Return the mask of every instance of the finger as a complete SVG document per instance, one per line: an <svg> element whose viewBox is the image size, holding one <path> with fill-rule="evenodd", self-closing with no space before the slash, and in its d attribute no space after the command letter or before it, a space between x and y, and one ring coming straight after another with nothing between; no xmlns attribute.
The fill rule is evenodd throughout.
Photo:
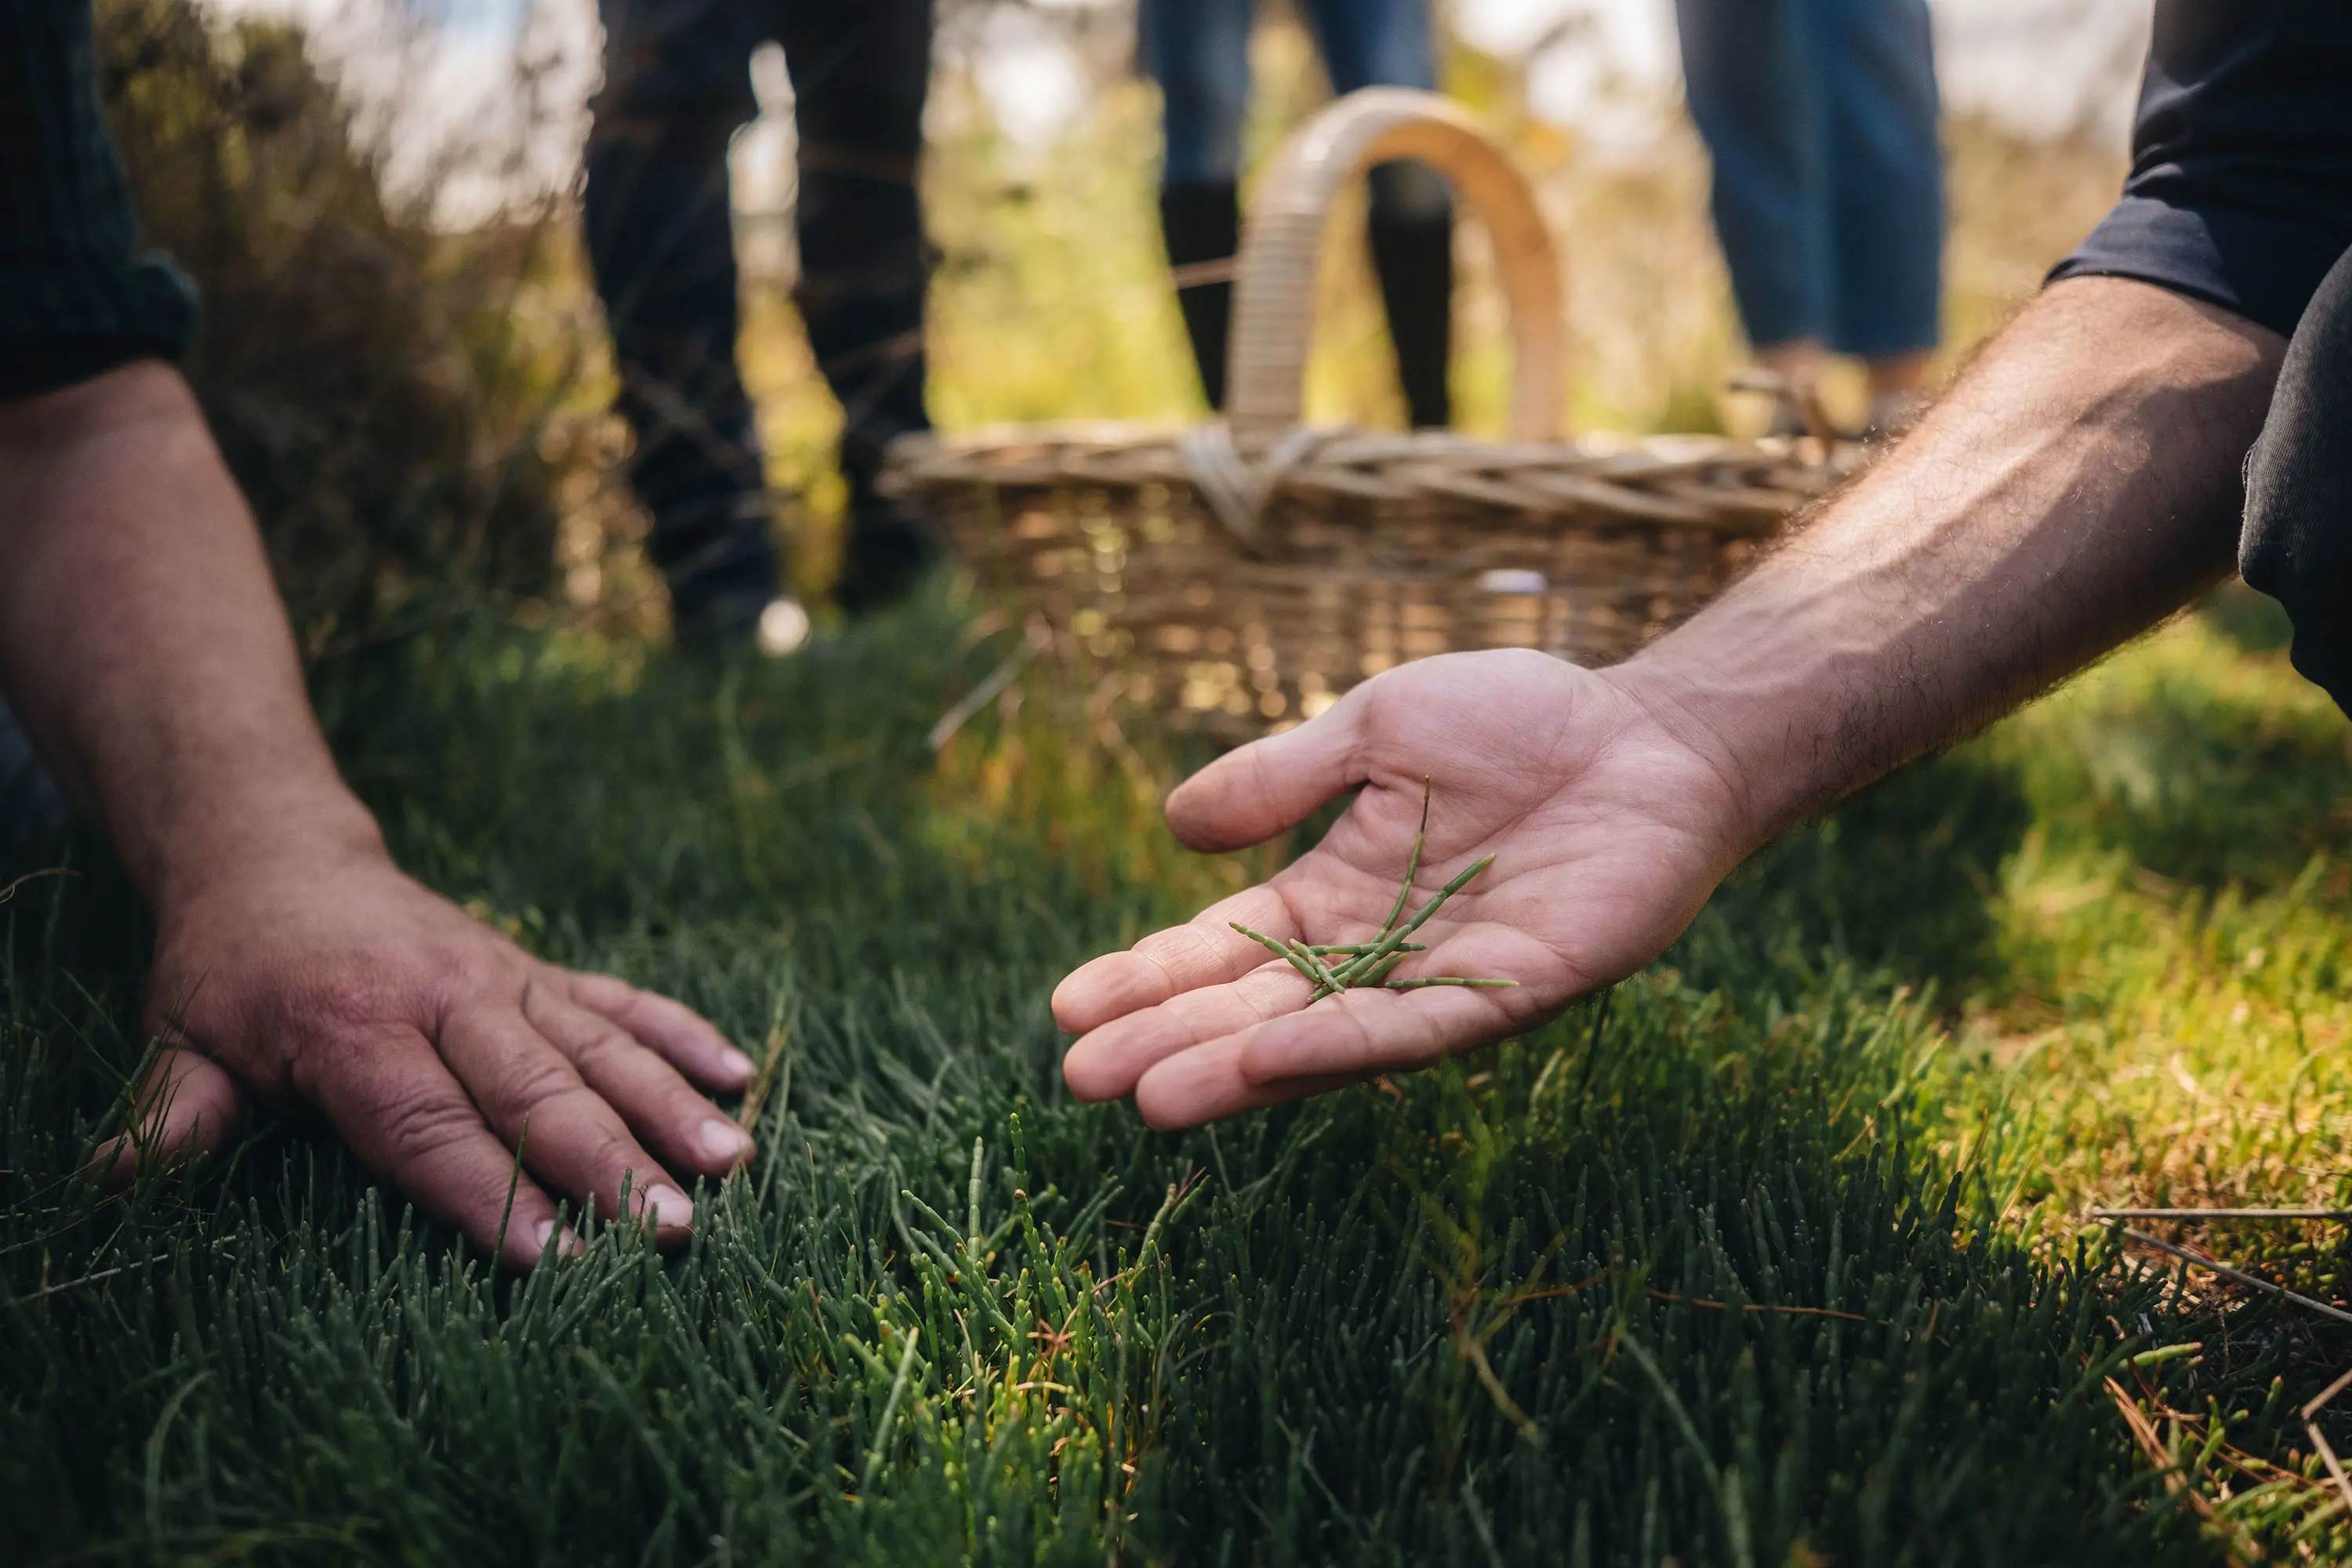
<svg viewBox="0 0 2352 1568"><path fill-rule="evenodd" d="M677 1069L608 1016L574 1005L550 986L533 984L525 991L523 1013L530 1025L564 1054L583 1080L671 1163L716 1177L732 1170L751 1152L751 1140L744 1131L691 1087Z"/></svg>
<svg viewBox="0 0 2352 1568"><path fill-rule="evenodd" d="M656 1211L656 1239L666 1245L683 1240L693 1225L693 1207L681 1187L639 1143L614 1109L585 1083L569 1060L511 1005L479 1005L452 1014L443 1025L437 1044L443 1056L501 1139L522 1143L525 1165L552 1187L610 1217L624 1213L622 1193L628 1191L626 1212L634 1217Z"/></svg>
<svg viewBox="0 0 2352 1568"><path fill-rule="evenodd" d="M1364 778L1360 755L1369 686L1359 688L1325 713L1293 730L1252 742L1212 763L1171 792L1164 811L1172 832L1187 847L1214 853L1255 845L1303 821L1311 812Z"/></svg>
<svg viewBox="0 0 2352 1568"><path fill-rule="evenodd" d="M1368 990L1349 992L1305 1014L1271 1019L1239 1033L1238 1071L1255 1084L1327 1075L1355 1077L1428 1066L1454 1054L1522 1031L1533 1022L1524 1007L1501 999L1523 995L1517 990L1435 988L1402 993Z"/></svg>
<svg viewBox="0 0 2352 1568"><path fill-rule="evenodd" d="M1240 1069L1240 1043L1230 1037L1170 1057L1146 1072L1134 1089L1137 1108L1150 1125L1161 1130L1181 1129L1334 1089L1377 1075L1373 1074L1332 1075L1262 1082L1250 1080Z"/></svg>
<svg viewBox="0 0 2352 1568"><path fill-rule="evenodd" d="M1199 1047L1233 1037L1272 1017L1306 1005L1312 993L1305 979L1286 964L1268 962L1231 984L1181 992L1161 1004L1119 1017L1079 1039L1066 1055L1063 1073L1075 1097L1083 1101L1106 1100L1132 1093L1140 1079L1159 1063Z"/></svg>
<svg viewBox="0 0 2352 1568"><path fill-rule="evenodd" d="M186 1047L165 1047L150 1066L134 1100L136 1130L109 1141L94 1156L93 1167L103 1171L110 1184L127 1184L143 1162L169 1165L219 1148L237 1121L243 1107L243 1094L227 1071L201 1053Z"/></svg>
<svg viewBox="0 0 2352 1568"><path fill-rule="evenodd" d="M397 1027L373 1040L344 1042L305 1089L363 1163L510 1268L528 1268L551 1247L575 1252L581 1244L569 1227L561 1228L557 1205L539 1184L517 1171L514 1152L493 1135L481 1112L425 1037L412 1029Z"/></svg>
<svg viewBox="0 0 2352 1568"><path fill-rule="evenodd" d="M1233 929L1234 922L1248 925L1280 942L1302 934L1283 897L1262 885L1215 904L1187 923L1151 934L1126 952L1099 956L1066 977L1054 993L1051 1008L1060 1028L1081 1035L1139 1010L1159 1005L1187 991L1227 984L1267 963L1268 950Z"/></svg>
<svg viewBox="0 0 2352 1568"><path fill-rule="evenodd" d="M665 996L644 991L609 974L583 974L557 970L571 1002L613 1021L696 1083L716 1092L735 1092L747 1087L755 1075L755 1065L748 1056L731 1045L717 1028L690 1009Z"/></svg>

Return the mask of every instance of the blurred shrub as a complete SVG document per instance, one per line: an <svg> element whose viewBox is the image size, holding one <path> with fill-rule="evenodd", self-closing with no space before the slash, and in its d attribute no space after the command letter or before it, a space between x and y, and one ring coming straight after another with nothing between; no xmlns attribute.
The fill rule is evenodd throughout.
<svg viewBox="0 0 2352 1568"><path fill-rule="evenodd" d="M564 469L584 464L556 419L581 334L534 331L529 302L565 259L551 216L509 216L468 233L443 232L429 220L430 190L395 199L383 181L383 149L358 132L352 108L316 68L298 26L248 17L215 25L187 0L100 0L100 85L151 243L170 252L202 288L204 324L185 368L232 468L252 500L305 651L313 657L435 617L455 605L538 593L551 572Z"/></svg>

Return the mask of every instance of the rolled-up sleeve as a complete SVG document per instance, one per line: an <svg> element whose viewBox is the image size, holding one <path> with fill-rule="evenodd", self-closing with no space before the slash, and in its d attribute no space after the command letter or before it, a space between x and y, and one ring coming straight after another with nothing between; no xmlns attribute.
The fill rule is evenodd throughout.
<svg viewBox="0 0 2352 1568"><path fill-rule="evenodd" d="M196 321L195 294L184 276L162 257L141 253L137 219L97 100L89 0L0 0L0 399L52 391L144 356L177 357L187 346Z"/></svg>
<svg viewBox="0 0 2352 1568"><path fill-rule="evenodd" d="M2352 247L2352 6L2310 0L2159 0L2134 136L2133 165L2120 203L2050 277L2116 276L2147 281L2223 307L2288 336L2332 265Z"/></svg>

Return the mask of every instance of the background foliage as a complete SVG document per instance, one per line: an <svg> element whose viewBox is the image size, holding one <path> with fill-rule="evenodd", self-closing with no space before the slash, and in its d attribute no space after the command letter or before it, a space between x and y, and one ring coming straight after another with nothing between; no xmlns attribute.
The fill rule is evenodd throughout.
<svg viewBox="0 0 2352 1568"><path fill-rule="evenodd" d="M552 321L549 290L567 287L568 237L554 210L520 210L473 233L446 233L429 222L429 184L404 199L386 190L384 144L357 125L352 108L320 74L295 26L251 16L216 26L185 0L104 0L100 7L100 88L151 244L169 252L199 285L204 307L199 337L184 366L233 471L253 503L299 634L314 655L469 600L538 593L549 580L563 474L588 460L559 417L575 367L593 356L573 321Z"/></svg>

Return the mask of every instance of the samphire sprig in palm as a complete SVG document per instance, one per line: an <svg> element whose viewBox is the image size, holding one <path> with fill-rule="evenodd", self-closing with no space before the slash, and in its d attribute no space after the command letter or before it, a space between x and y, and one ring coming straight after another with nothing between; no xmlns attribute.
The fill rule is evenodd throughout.
<svg viewBox="0 0 2352 1568"><path fill-rule="evenodd" d="M1295 939L1286 943L1238 922L1229 922L1234 931L1276 953L1317 987L1309 1004L1349 988L1367 987L1403 990L1439 986L1506 987L1517 984L1515 980L1441 976L1392 979L1389 976L1409 953L1425 951L1425 945L1406 941L1451 897L1493 863L1491 853L1454 877L1430 901L1408 919L1403 918L1423 852L1431 789L1425 778L1421 820L1400 891L1378 937L1363 943L1311 945ZM1335 965L1328 961L1334 958L1345 961Z"/></svg>

